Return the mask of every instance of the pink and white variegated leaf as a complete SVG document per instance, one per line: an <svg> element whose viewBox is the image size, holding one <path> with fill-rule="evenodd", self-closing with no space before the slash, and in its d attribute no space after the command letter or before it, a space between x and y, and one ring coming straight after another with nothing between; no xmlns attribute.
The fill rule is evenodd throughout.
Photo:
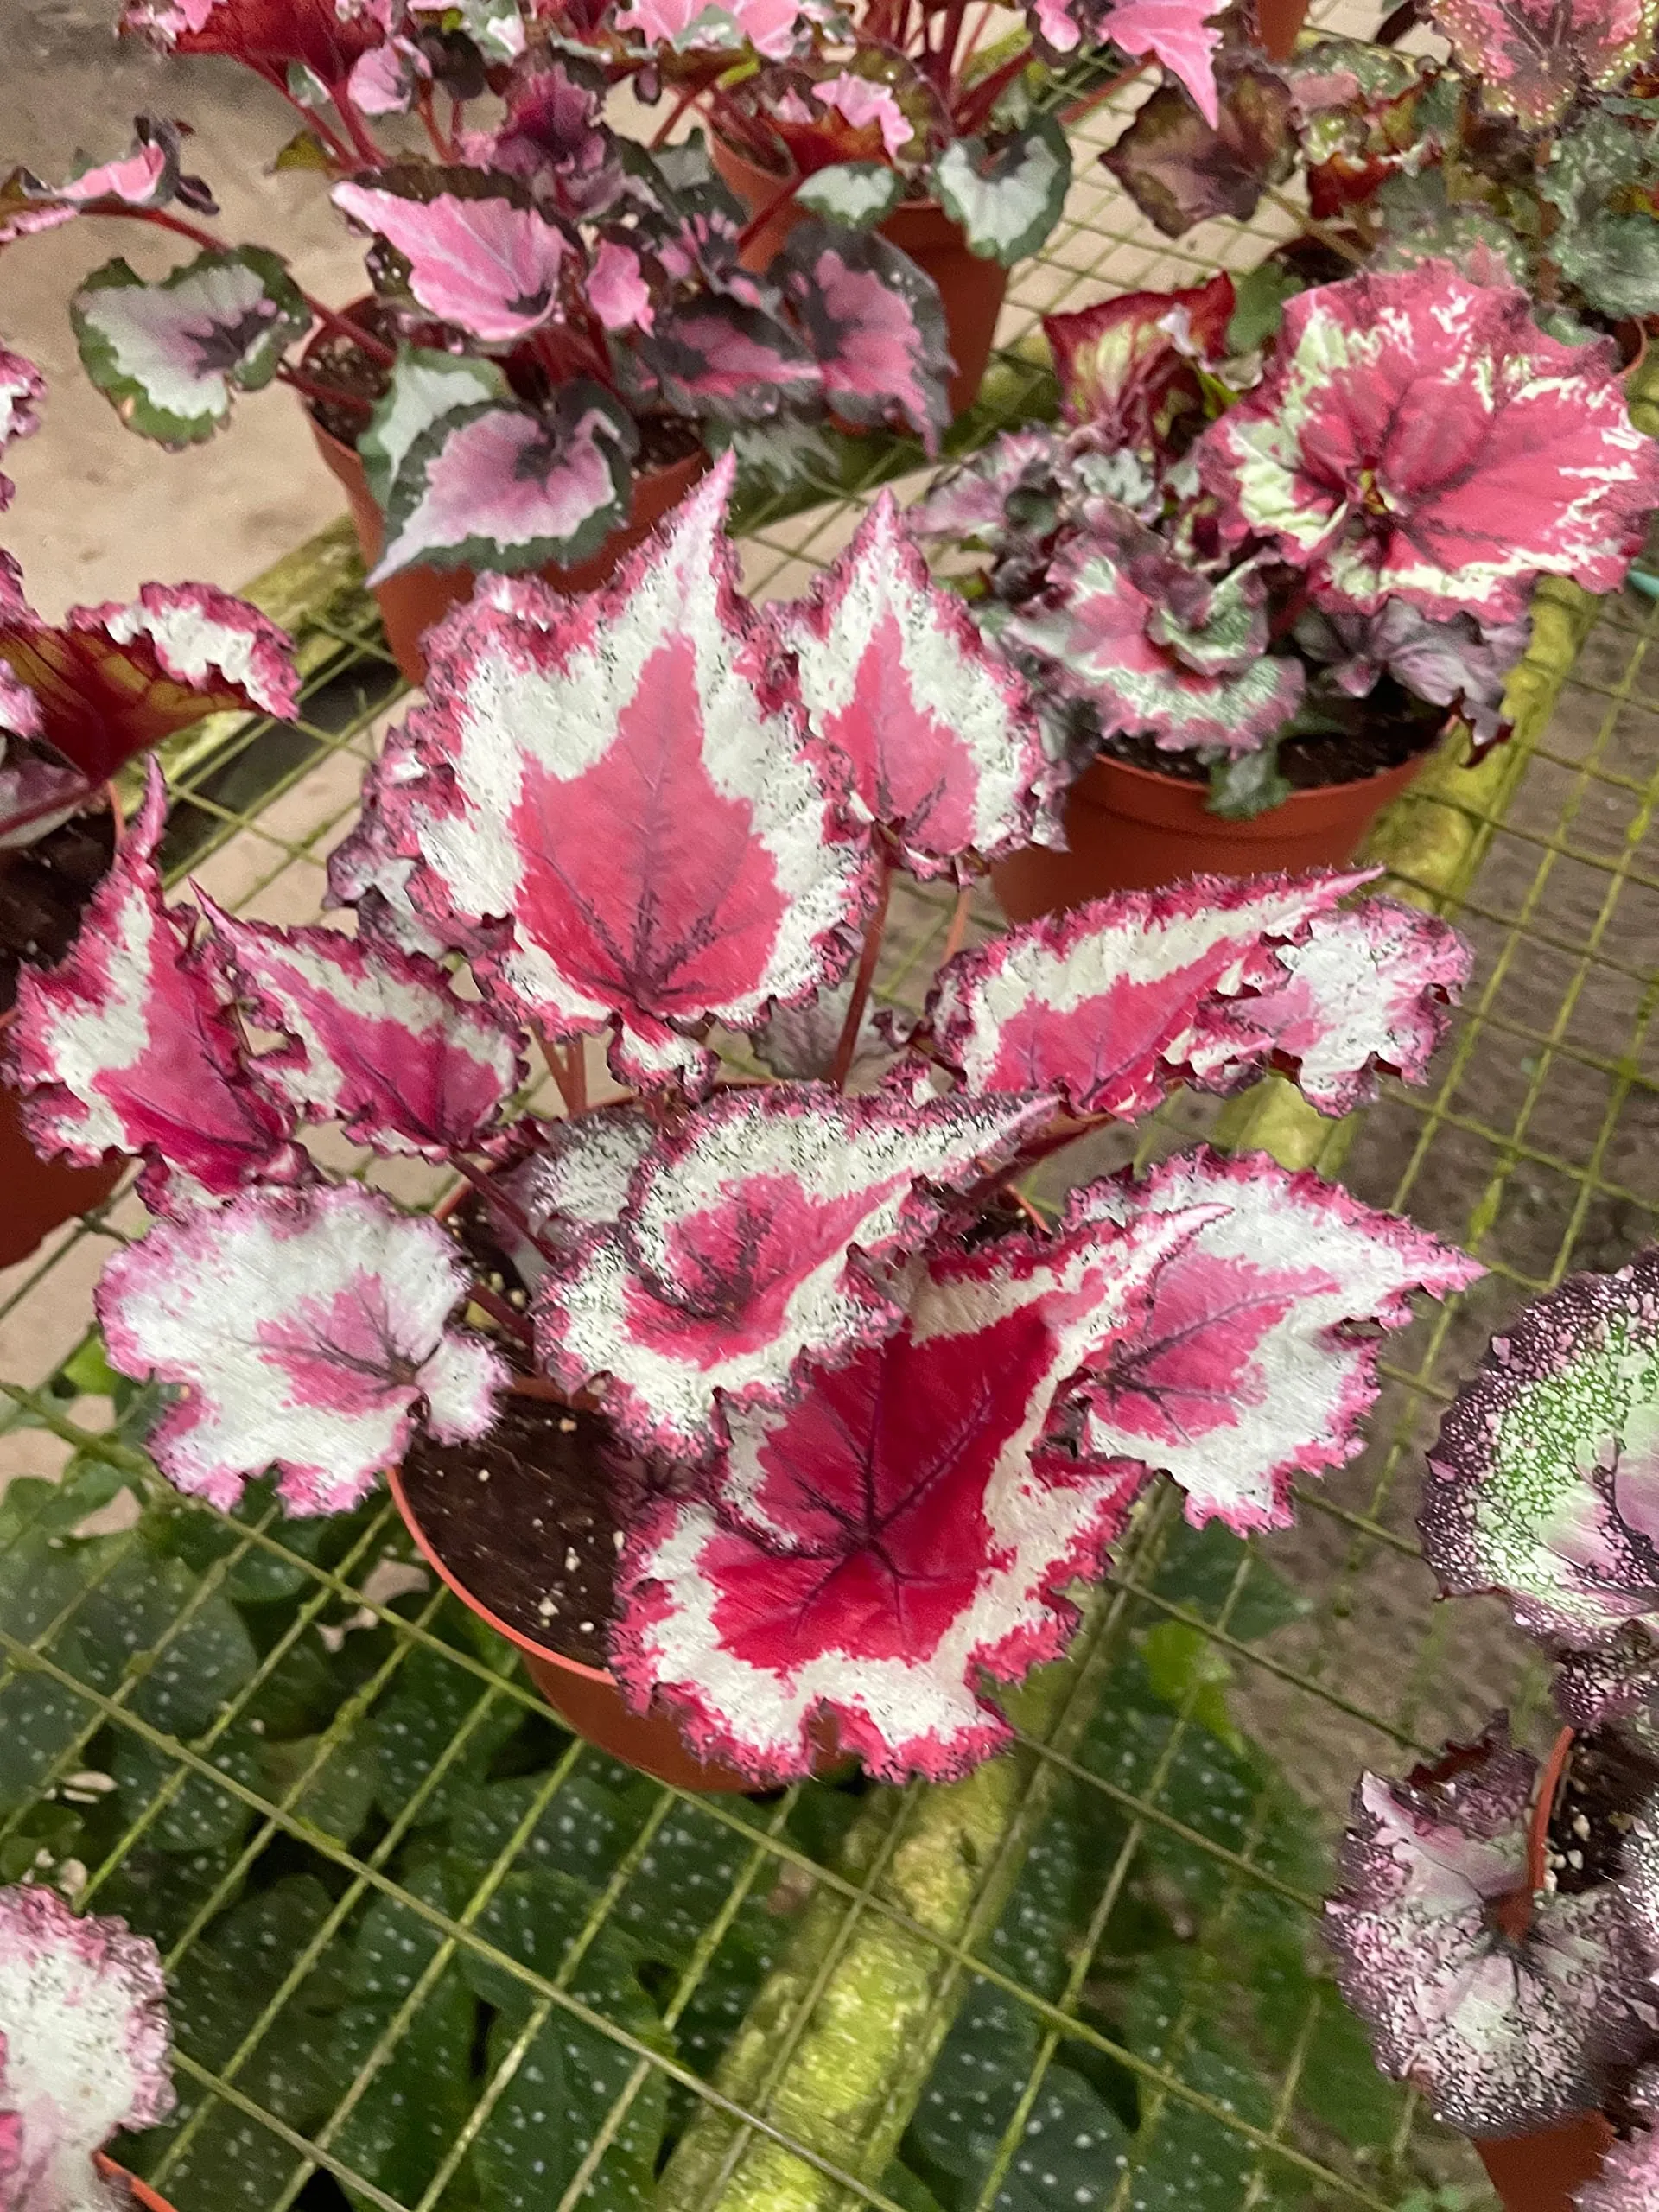
<svg viewBox="0 0 1659 2212"><path fill-rule="evenodd" d="M910 143L915 129L888 87L844 71L832 79L813 85L812 97L836 112L856 130L874 124L880 131L883 148L889 161L895 160Z"/></svg>
<svg viewBox="0 0 1659 2212"><path fill-rule="evenodd" d="M1649 1249L1615 1274L1580 1274L1532 1304L1491 1346L1478 1374L1458 1393L1431 1453L1420 1524L1426 1559L1447 1593L1499 1592L1527 1632L1566 1647L1609 1647L1624 1629L1651 1642L1659 1625L1659 1249Z"/></svg>
<svg viewBox="0 0 1659 2212"><path fill-rule="evenodd" d="M494 1223L527 1287L537 1287L545 1270L544 1250L549 1247L569 1255L580 1249L593 1230L613 1230L620 1218L635 1173L657 1140L658 1128L650 1114L631 1104L616 1104L543 1126L536 1149L499 1179L503 1191L535 1236L532 1243L504 1212Z"/></svg>
<svg viewBox="0 0 1659 2212"><path fill-rule="evenodd" d="M1230 1090L1260 1072L1263 1039L1275 1064L1292 1072L1304 1096L1323 1113L1343 1116L1375 1099L1379 1067L1408 1081L1422 1081L1471 970L1471 950L1449 924L1395 900L1376 896L1315 918L1303 941L1278 950L1286 980L1249 1001L1217 1008L1213 1038L1199 1040L1189 1063L1195 1079L1211 1088Z"/></svg>
<svg viewBox="0 0 1659 2212"><path fill-rule="evenodd" d="M1217 1003L1278 986L1284 974L1276 946L1301 939L1312 924L1376 872L1319 872L1238 880L1202 877L1156 891L1117 893L1065 914L1043 918L957 955L940 970L926 1009L936 1050L976 1093L1056 1090L1077 1112L1133 1117L1150 1110L1186 1068L1197 1043L1213 1035Z"/></svg>
<svg viewBox="0 0 1659 2212"><path fill-rule="evenodd" d="M212 214L218 211L202 180L181 174L181 125L145 113L135 118L135 137L128 154L101 162L88 162L61 185L48 185L25 168L18 168L0 184L0 245L59 226L93 202L109 200L136 209L159 208L179 198L199 212Z"/></svg>
<svg viewBox="0 0 1659 2212"><path fill-rule="evenodd" d="M1205 431L1193 450L1205 485L1223 500L1223 525L1236 540L1254 532L1307 572L1317 602L1341 611L1376 612L1391 593L1432 615L1467 613L1487 623L1519 617L1538 574L1568 575L1595 593L1620 583L1659 497L1659 452L1632 423L1611 344L1569 346L1539 330L1525 294L1510 287L1474 285L1443 261L1407 270L1363 275L1302 294L1287 305L1274 356L1262 381Z"/></svg>
<svg viewBox="0 0 1659 2212"><path fill-rule="evenodd" d="M826 401L835 414L852 424L910 431L932 453L950 415L947 386L952 368L940 296L935 282L906 255L875 232L854 232L814 221L798 225L775 268L808 339Z"/></svg>
<svg viewBox="0 0 1659 2212"><path fill-rule="evenodd" d="M1379 2067L1421 2090L1440 2120L1473 2137L1527 2134L1599 2106L1607 2069L1636 2056L1651 2035L1656 2015L1640 1934L1616 1884L1602 1884L1573 1895L1541 1891L1527 1900L1525 1932L1514 1934L1526 1885L1528 1821L1537 1762L1510 1745L1506 1721L1499 1715L1474 1745L1451 1745L1444 1759L1396 1783L1370 1773L1361 1777L1340 1857L1342 1885L1327 1904L1325 1925L1345 1998L1370 2030Z"/></svg>
<svg viewBox="0 0 1659 2212"><path fill-rule="evenodd" d="M163 826L166 797L160 770L151 762L145 800L88 906L80 931L65 960L49 970L23 967L10 1039L13 1080L23 1090L23 1122L36 1150L92 1166L111 1150L143 1155L148 1163L139 1190L152 1207L172 1203L171 1171L215 1196L235 1191L256 1176L289 1179L303 1171L303 1158L292 1145L293 1115L246 1060L226 988L189 938L189 911L167 908L155 855Z"/></svg>
<svg viewBox="0 0 1659 2212"><path fill-rule="evenodd" d="M365 784L358 819L349 833L327 857L328 905L355 909L359 935L391 949L439 960L461 948L453 931L442 934L414 906L407 887L416 862L397 851L379 809L377 782L372 777ZM396 774L397 763L383 761L379 772L383 778Z"/></svg>
<svg viewBox="0 0 1659 2212"><path fill-rule="evenodd" d="M629 559L610 588L574 601L524 580L491 584L429 640L428 703L390 744L373 779L377 800L395 850L416 862L408 883L415 905L467 944L484 986L559 1039L613 1029L612 1064L624 1081L708 1083L714 1063L696 1036L712 1017L739 1031L763 1021L772 1002L798 1003L842 972L869 897L868 849L846 823L838 764L809 734L766 631L735 590L735 556L721 524L732 474L725 462L680 507L664 534Z"/></svg>
<svg viewBox="0 0 1659 2212"><path fill-rule="evenodd" d="M1525 129L1540 130L1557 122L1584 86L1607 90L1619 85L1652 50L1656 14L1653 0L1567 0L1567 5L1540 4L1540 0L1434 0L1429 12L1435 26L1450 40L1457 63L1470 75L1479 79L1482 105L1492 111L1516 117Z"/></svg>
<svg viewBox="0 0 1659 2212"><path fill-rule="evenodd" d="M991 861L1031 842L1058 842L1057 788L1061 772L1045 751L1039 721L1023 683L985 645L958 596L936 587L890 493L883 492L843 556L804 599L776 613L781 639L794 657L803 700L816 731L848 760L855 796L871 820L893 834L908 870L925 880L974 857Z"/></svg>
<svg viewBox="0 0 1659 2212"><path fill-rule="evenodd" d="M1001 632L1004 645L1039 658L1056 688L1095 705L1108 734L1149 735L1160 748L1174 751L1218 749L1234 754L1257 751L1283 728L1301 704L1306 682L1301 660L1243 641L1231 665L1211 672L1195 670L1171 646L1150 634L1159 607L1104 546L1081 536L1062 550L1051 565L1045 599L1021 611Z"/></svg>
<svg viewBox="0 0 1659 2212"><path fill-rule="evenodd" d="M400 1214L381 1195L354 1185L289 1190L258 1189L176 1223L161 1223L107 1264L95 1299L111 1360L123 1373L182 1388L149 1439L156 1462L178 1489L230 1509L247 1480L275 1465L279 1493L292 1513L339 1512L365 1496L383 1468L399 1459L418 1424L446 1442L477 1437L487 1432L506 1370L485 1341L451 1325L467 1287L455 1245L435 1223Z"/></svg>
<svg viewBox="0 0 1659 2212"><path fill-rule="evenodd" d="M1218 123L1218 94L1213 60L1221 38L1220 27L1208 19L1219 12L1211 0L1116 0L1103 18L1101 28L1112 42L1127 54L1138 57L1152 55L1184 86L1212 130Z"/></svg>
<svg viewBox="0 0 1659 2212"><path fill-rule="evenodd" d="M1581 2187L1574 2199L1577 2212L1649 2212L1659 2201L1659 2069L1649 2064L1637 2075L1623 2101L1637 2123L1634 2132L1612 2142L1605 2152L1597 2177Z"/></svg>
<svg viewBox="0 0 1659 2212"><path fill-rule="evenodd" d="M482 171L410 165L338 183L331 197L347 216L386 240L409 264L409 286L416 301L430 313L487 342L521 339L550 322L557 308L559 273L569 244L563 232L538 212L510 181Z"/></svg>
<svg viewBox="0 0 1659 2212"><path fill-rule="evenodd" d="M289 1045L257 1062L260 1076L307 1120L340 1120L347 1137L385 1154L411 1154L439 1162L479 1146L527 1071L523 1035L489 1007L457 997L444 970L432 961L321 927L282 928L235 919L203 898L202 906L232 979L258 1025L284 1033Z"/></svg>
<svg viewBox="0 0 1659 2212"><path fill-rule="evenodd" d="M352 67L347 83L348 97L363 115L376 116L408 113L423 86L431 81L432 67L420 47L407 38L393 37L360 56Z"/></svg>
<svg viewBox="0 0 1659 2212"><path fill-rule="evenodd" d="M632 0L632 5L617 17L618 27L635 33L652 46L665 41L677 51L731 48L749 41L760 53L775 60L785 58L793 48L795 28L802 12L797 0L731 0L728 5L718 5L715 0Z"/></svg>
<svg viewBox="0 0 1659 2212"><path fill-rule="evenodd" d="M1395 1217L1372 1210L1311 1173L1289 1173L1266 1155L1225 1157L1203 1147L1175 1158L1138 1183L1128 1174L1103 1179L1075 1194L1068 1217L1132 1223L1142 1216L1211 1205L1217 1213L1160 1272L1144 1311L1102 1353L1090 1352L1076 1394L1072 1433L1080 1459L1105 1471L1165 1471L1185 1491L1187 1518L1197 1526L1217 1516L1237 1534L1291 1525L1293 1478L1341 1465L1361 1447L1360 1422L1377 1395L1378 1332L1408 1325L1413 1291L1447 1296L1482 1274L1478 1265Z"/></svg>
<svg viewBox="0 0 1659 2212"><path fill-rule="evenodd" d="M605 330L615 332L634 327L649 334L655 324L652 289L643 273L639 257L630 246L611 238L601 241L588 275L585 289L588 300Z"/></svg>
<svg viewBox="0 0 1659 2212"><path fill-rule="evenodd" d="M12 2212L107 2212L116 2201L96 2177L92 2158L117 2132L155 2126L175 2107L162 1961L154 1943L115 1916L76 1916L54 1889L33 1883L0 1889L0 2198ZM8 2164L18 2187L6 2186Z"/></svg>
<svg viewBox="0 0 1659 2212"><path fill-rule="evenodd" d="M1052 1477L1039 1445L1052 1396L1090 1342L1105 1343L1136 1311L1160 1267L1206 1217L1146 1216L1122 1231L1088 1224L1048 1243L1017 1238L977 1255L933 1255L900 1331L836 1369L813 1363L787 1408L735 1413L706 1499L664 1502L632 1536L620 1564L621 1617L611 1639L613 1665L637 1707L660 1692L699 1751L731 1761L755 1783L782 1782L810 1770L814 1719L832 1716L842 1744L880 1779L957 1777L1008 1742L1008 1723L980 1688L980 1673L1010 1681L1064 1648L1077 1617L1058 1592L1070 1580L1096 1573L1129 1503L1119 1482L1092 1473Z"/></svg>
<svg viewBox="0 0 1659 2212"><path fill-rule="evenodd" d="M0 453L11 443L34 435L39 427L41 406L46 397L46 381L34 365L23 357L0 346ZM10 479L0 474L0 511L9 505L15 488Z"/></svg>
<svg viewBox="0 0 1659 2212"><path fill-rule="evenodd" d="M946 1192L974 1185L1047 1120L1047 1101L935 1098L918 1104L886 1092L851 1100L821 1084L797 1084L726 1092L658 1142L634 1174L620 1222L587 1239L543 1283L535 1314L538 1351L550 1375L571 1393L604 1375L606 1409L632 1443L683 1460L702 1459L720 1440L724 1408L787 1401L797 1364L808 1355L836 1360L890 1333L902 1316L874 1270L915 1250L940 1220Z"/></svg>

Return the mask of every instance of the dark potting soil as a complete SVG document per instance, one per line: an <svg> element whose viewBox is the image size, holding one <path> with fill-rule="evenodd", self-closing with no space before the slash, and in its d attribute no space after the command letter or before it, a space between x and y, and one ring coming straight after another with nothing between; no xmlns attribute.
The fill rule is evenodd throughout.
<svg viewBox="0 0 1659 2212"><path fill-rule="evenodd" d="M33 966L51 967L65 955L76 935L87 902L111 864L115 845L115 819L107 804L77 816L28 848L0 852L0 1014L15 1005L20 968L26 958Z"/></svg>
<svg viewBox="0 0 1659 2212"><path fill-rule="evenodd" d="M1443 725L1438 721L1395 720L1381 715L1353 730L1291 739L1281 742L1277 755L1280 770L1294 791L1320 789L1370 778L1397 767L1431 751L1439 740ZM1180 781L1204 784L1209 781L1209 769L1196 753L1163 751L1147 736L1119 736L1103 741L1102 750L1132 765Z"/></svg>
<svg viewBox="0 0 1659 2212"><path fill-rule="evenodd" d="M621 1536L611 1506L609 1432L599 1415L553 1403L508 1396L492 1434L480 1442L448 1446L423 1437L403 1463L402 1482L410 1510L427 1538L464 1587L501 1621L568 1658L597 1669L608 1665L607 1632L614 1611L614 1569Z"/></svg>
<svg viewBox="0 0 1659 2212"><path fill-rule="evenodd" d="M1574 1745L1548 1833L1548 1866L1559 1892L1575 1894L1618 1878L1624 1842L1635 1815L1650 1802L1659 1784L1659 1764L1624 1735L1611 1728L1580 1738Z"/></svg>

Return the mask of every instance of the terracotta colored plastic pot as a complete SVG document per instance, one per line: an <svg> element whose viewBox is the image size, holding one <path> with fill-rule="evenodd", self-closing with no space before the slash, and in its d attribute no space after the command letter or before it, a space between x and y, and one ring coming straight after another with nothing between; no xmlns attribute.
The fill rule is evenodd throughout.
<svg viewBox="0 0 1659 2212"><path fill-rule="evenodd" d="M1605 2152L1613 2139L1613 2131L1603 2114L1593 2112L1529 2135L1474 2142L1505 2212L1574 2212L1575 2193L1599 2172Z"/></svg>
<svg viewBox="0 0 1659 2212"><path fill-rule="evenodd" d="M734 1770L717 1763L701 1763L686 1747L673 1721L660 1713L639 1715L630 1709L613 1674L571 1660L522 1633L492 1611L461 1582L414 1516L402 1484L400 1469L388 1470L388 1483L394 1500L415 1543L437 1574L474 1614L518 1649L531 1676L552 1709L584 1738L618 1758L656 1777L688 1791L736 1794L749 1790L753 1785Z"/></svg>
<svg viewBox="0 0 1659 2212"><path fill-rule="evenodd" d="M105 2179L122 2184L130 2193L132 2202L144 2212L173 2212L173 2208L145 2183L100 2152L95 2154L94 2164Z"/></svg>
<svg viewBox="0 0 1659 2212"><path fill-rule="evenodd" d="M574 594L593 590L608 581L625 556L642 542L708 469L709 455L700 449L680 461L635 479L628 522L613 532L588 560L568 569L550 563L538 572L556 588ZM472 592L474 575L467 569L442 570L416 563L372 588L391 651L404 677L414 685L424 681L425 661L419 645L424 632ZM365 564L372 568L380 555L384 521L357 453L308 416L321 458L343 486Z"/></svg>
<svg viewBox="0 0 1659 2212"><path fill-rule="evenodd" d="M1307 14L1308 0L1255 0L1255 15L1260 43L1272 59L1281 61L1290 58L1297 35L1302 29Z"/></svg>
<svg viewBox="0 0 1659 2212"><path fill-rule="evenodd" d="M997 262L970 252L960 226L931 200L901 204L878 226L881 236L911 257L934 281L941 295L949 347L957 369L948 390L951 416L959 415L976 399L988 363L1010 273ZM778 199L784 180L756 164L715 137L711 157L719 174L753 215ZM808 212L791 201L779 207L751 238L741 257L747 266L764 270Z"/></svg>
<svg viewBox="0 0 1659 2212"><path fill-rule="evenodd" d="M1161 775L1101 754L1073 785L1064 810L1067 851L1029 846L993 868L992 883L1005 913L1014 922L1079 905L1115 891L1159 887L1199 873L1238 877L1347 862L1382 809L1406 789L1422 766L1421 757L1361 780L1294 793L1283 804L1246 820L1232 820L1206 810L1207 785Z"/></svg>

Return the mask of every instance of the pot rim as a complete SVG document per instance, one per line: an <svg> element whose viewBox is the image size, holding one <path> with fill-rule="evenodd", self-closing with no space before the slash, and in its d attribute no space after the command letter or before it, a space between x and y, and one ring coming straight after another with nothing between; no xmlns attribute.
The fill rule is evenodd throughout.
<svg viewBox="0 0 1659 2212"><path fill-rule="evenodd" d="M173 2208L140 2177L121 2165L102 2151L93 2152L93 2165L105 2179L118 2179L131 2190L134 2202L146 2212L173 2212Z"/></svg>
<svg viewBox="0 0 1659 2212"><path fill-rule="evenodd" d="M1436 748L1433 744L1406 760L1355 779L1293 791L1287 798L1258 817L1243 817L1243 821L1217 814L1210 817L1236 833L1252 821L1281 816L1305 802L1332 801L1337 795L1357 791L1394 777L1416 773ZM1096 767L1149 786L1199 791L1205 786L1189 779L1147 768L1103 750L1096 753L1074 779L1068 791L1076 791Z"/></svg>

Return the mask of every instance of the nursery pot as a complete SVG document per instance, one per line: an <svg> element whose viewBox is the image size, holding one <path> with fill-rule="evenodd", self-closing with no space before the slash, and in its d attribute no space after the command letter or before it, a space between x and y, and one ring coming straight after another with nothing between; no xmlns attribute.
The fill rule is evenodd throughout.
<svg viewBox="0 0 1659 2212"><path fill-rule="evenodd" d="M94 2154L94 2163L102 2177L129 2193L131 2203L141 2209L141 2212L173 2212L173 2208L139 2177L129 2172L103 2153Z"/></svg>
<svg viewBox="0 0 1659 2212"><path fill-rule="evenodd" d="M1589 2113L1529 2135L1474 2141L1489 2177L1506 2212L1573 2212L1576 2192L1599 2171L1604 2153L1614 2135L1610 2124L1600 2113Z"/></svg>
<svg viewBox="0 0 1659 2212"><path fill-rule="evenodd" d="M1282 61L1289 59L1307 14L1308 0L1254 0L1259 42L1272 60Z"/></svg>
<svg viewBox="0 0 1659 2212"><path fill-rule="evenodd" d="M1382 808L1410 785L1426 755L1355 781L1294 792L1283 804L1245 820L1228 818L1207 810L1208 785L1166 776L1101 753L1072 785L1065 808L1065 852L1029 845L992 868L992 884L1006 915L1015 923L1077 906L1116 891L1152 888L1202 873L1236 877L1346 863Z"/></svg>
<svg viewBox="0 0 1659 2212"><path fill-rule="evenodd" d="M753 1786L734 1769L715 1762L701 1762L687 1749L673 1720L660 1713L639 1714L629 1707L613 1674L571 1659L503 1620L466 1586L415 1515L398 1467L388 1470L389 1488L407 1529L426 1561L471 1611L518 1649L531 1676L551 1708L576 1732L604 1751L658 1779L692 1792L742 1793Z"/></svg>
<svg viewBox="0 0 1659 2212"><path fill-rule="evenodd" d="M590 558L568 569L549 563L538 572L554 588L573 594L594 590L609 580L626 555L638 546L688 492L709 465L707 453L700 448L679 461L635 475L628 520L612 532ZM472 593L474 575L469 569L439 569L417 563L371 588L380 611L389 647L402 672L412 685L423 683L427 666L419 645L424 632ZM343 486L365 565L372 569L380 555L384 521L357 451L334 437L308 413L311 431L323 461Z"/></svg>
<svg viewBox="0 0 1659 2212"><path fill-rule="evenodd" d="M978 397L1010 273L998 262L970 252L962 229L935 200L900 203L878 226L880 236L909 256L934 282L941 295L949 348L957 367L947 393L951 416L958 416ZM755 163L715 135L712 140L712 159L719 174L753 216L778 199L785 180ZM809 211L788 200L762 223L742 252L745 265L763 271Z"/></svg>

